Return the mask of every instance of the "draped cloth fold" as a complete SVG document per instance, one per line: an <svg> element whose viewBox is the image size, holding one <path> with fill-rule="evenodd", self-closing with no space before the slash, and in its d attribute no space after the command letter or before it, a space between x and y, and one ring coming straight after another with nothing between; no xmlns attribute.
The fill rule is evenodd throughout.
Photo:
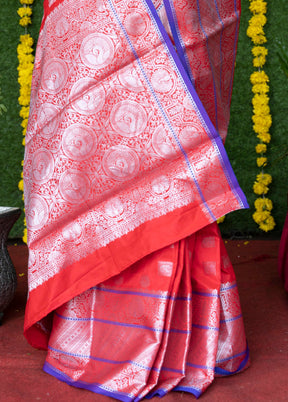
<svg viewBox="0 0 288 402"><path fill-rule="evenodd" d="M223 145L227 133L241 2L237 0L174 0L137 0L132 3L127 0L45 0L44 14L38 41L32 82L31 103L26 139L24 167L24 190L29 252L29 295L26 308L24 334L34 347L49 349L44 369L67 383L127 401L165 394L170 390L185 390L199 396L216 376L236 373L247 366L249 358L234 274L215 221L229 212L247 207L247 203L234 175Z"/></svg>

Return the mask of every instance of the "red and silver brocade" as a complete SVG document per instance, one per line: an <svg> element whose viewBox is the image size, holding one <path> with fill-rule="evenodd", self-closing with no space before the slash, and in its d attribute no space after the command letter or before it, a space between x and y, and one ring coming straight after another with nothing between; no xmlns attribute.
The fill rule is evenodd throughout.
<svg viewBox="0 0 288 402"><path fill-rule="evenodd" d="M223 0L170 1L86 0L46 0L44 4L44 16L37 46L24 165L25 200L29 253L29 290L24 332L31 345L48 349L46 371L69 383L124 400L139 400L146 395L163 394L172 389L186 390L198 396L212 381L215 374L226 375L242 370L249 360L233 269L222 245L215 220L231 211L247 207L247 203L233 173L223 146L227 130L239 20L239 1Z"/></svg>

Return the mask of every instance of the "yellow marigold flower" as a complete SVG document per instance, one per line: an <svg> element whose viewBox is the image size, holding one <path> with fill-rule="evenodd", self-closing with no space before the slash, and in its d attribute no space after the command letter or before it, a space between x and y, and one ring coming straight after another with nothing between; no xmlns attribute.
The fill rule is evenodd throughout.
<svg viewBox="0 0 288 402"><path fill-rule="evenodd" d="M18 187L20 191L24 191L24 184L23 180L20 180L18 184Z"/></svg>
<svg viewBox="0 0 288 402"><path fill-rule="evenodd" d="M30 92L31 84L31 80L32 80L31 76L29 77L25 77L25 76L23 77L19 77L18 79L18 83L19 83L21 87L27 87L29 92ZM22 95L21 89L20 92Z"/></svg>
<svg viewBox="0 0 288 402"><path fill-rule="evenodd" d="M34 55L30 54L18 54L18 59L21 65L21 68L25 68L25 66L29 67L29 64L34 62ZM18 68L19 70L19 67Z"/></svg>
<svg viewBox="0 0 288 402"><path fill-rule="evenodd" d="M253 86L254 85L264 83L265 83L269 82L269 78L267 74L262 70L263 71L256 71L251 74L250 79L250 80Z"/></svg>
<svg viewBox="0 0 288 402"><path fill-rule="evenodd" d="M24 4L29 5L33 4L34 0L20 0L20 3L26 5Z"/></svg>
<svg viewBox="0 0 288 402"><path fill-rule="evenodd" d="M249 25L246 32L247 36L251 39L253 43L257 44L261 44L263 43L259 43L259 37L265 37L264 31L262 26L258 25L259 26L250 24L252 25Z"/></svg>
<svg viewBox="0 0 288 402"><path fill-rule="evenodd" d="M261 83L259 84L254 84L252 87L252 92L255 93L268 93L269 91L269 87L267 83Z"/></svg>
<svg viewBox="0 0 288 402"><path fill-rule="evenodd" d="M254 220L257 224L259 224L264 221L269 217L270 213L269 211L258 211L254 212L252 216Z"/></svg>
<svg viewBox="0 0 288 402"><path fill-rule="evenodd" d="M31 18L26 16L22 17L19 21L19 24L24 27L25 27L32 23Z"/></svg>
<svg viewBox="0 0 288 402"><path fill-rule="evenodd" d="M25 136L22 141L22 144L25 148ZM26 131L25 130L25 132L26 132Z"/></svg>
<svg viewBox="0 0 288 402"><path fill-rule="evenodd" d="M253 106L257 106L266 105L269 103L269 97L265 94L255 94L252 99L252 102Z"/></svg>
<svg viewBox="0 0 288 402"><path fill-rule="evenodd" d="M24 119L28 118L29 114L29 107L25 106L23 107L22 107L19 113L20 117L23 119Z"/></svg>
<svg viewBox="0 0 288 402"><path fill-rule="evenodd" d="M264 204L264 198L257 198L254 203L255 209L259 211L263 211L261 210L265 209L264 206L265 202Z"/></svg>
<svg viewBox="0 0 288 402"><path fill-rule="evenodd" d="M272 122L272 118L270 114L268 115L253 115L252 117L252 121L256 124L262 125L264 126L271 127Z"/></svg>
<svg viewBox="0 0 288 402"><path fill-rule="evenodd" d="M260 133L257 135L257 139L258 138L264 143L270 143L271 139L271 135L268 133Z"/></svg>
<svg viewBox="0 0 288 402"><path fill-rule="evenodd" d="M261 0L254 0L250 2L249 10L254 14L258 13L259 14L265 14L267 11L267 3Z"/></svg>
<svg viewBox="0 0 288 402"><path fill-rule="evenodd" d="M21 77L28 77L32 75L33 69L33 64L31 63L29 64L23 68L22 69L22 65L20 69L18 69L18 75Z"/></svg>
<svg viewBox="0 0 288 402"><path fill-rule="evenodd" d="M269 185L272 181L272 176L269 174L265 173L261 173L259 174L258 174L256 178L259 183L263 183L265 185Z"/></svg>
<svg viewBox="0 0 288 402"><path fill-rule="evenodd" d="M251 37L252 42L256 45L261 45L267 42L267 40L264 34L255 34L255 35ZM248 36L251 36L249 35L248 34L247 32L247 35Z"/></svg>
<svg viewBox="0 0 288 402"><path fill-rule="evenodd" d="M19 98L18 96L18 101L21 106L28 106L30 103L30 97L24 96L20 96Z"/></svg>
<svg viewBox="0 0 288 402"><path fill-rule="evenodd" d="M261 222L259 226L263 231L267 232L274 229L275 225L276 225L273 217L271 215L264 221L266 222Z"/></svg>
<svg viewBox="0 0 288 402"><path fill-rule="evenodd" d="M256 67L263 67L266 61L266 57L268 53L268 51L265 47L261 46L254 46L252 49L252 53L254 57L253 62L253 66Z"/></svg>
<svg viewBox="0 0 288 402"><path fill-rule="evenodd" d="M267 158L265 157L260 157L258 158L257 159L257 165L258 167L262 167L266 165L267 163Z"/></svg>
<svg viewBox="0 0 288 402"><path fill-rule="evenodd" d="M32 14L32 10L31 8L26 6L27 7L23 7L19 8L17 12L18 14L21 18L25 16L31 16Z"/></svg>
<svg viewBox="0 0 288 402"><path fill-rule="evenodd" d="M262 198L257 198L254 203L255 208L257 211L261 211L265 210L270 211L273 209L273 205L271 200L265 197L260 197Z"/></svg>
<svg viewBox="0 0 288 402"><path fill-rule="evenodd" d="M265 56L258 56L253 59L253 66L256 67L260 67L262 68L266 62L266 60Z"/></svg>
<svg viewBox="0 0 288 402"><path fill-rule="evenodd" d="M17 47L17 53L22 55L23 54L28 54L33 52L33 48L26 43L20 43Z"/></svg>
<svg viewBox="0 0 288 402"><path fill-rule="evenodd" d="M30 34L22 34L24 35L20 35L20 40L21 42L29 39L30 38L31 38Z"/></svg>
<svg viewBox="0 0 288 402"><path fill-rule="evenodd" d="M258 124L254 124L253 127L254 132L258 134L264 134L269 132L269 127L265 126L267 125Z"/></svg>
<svg viewBox="0 0 288 402"><path fill-rule="evenodd" d="M27 229L25 228L23 232L23 236L22 239L25 244L27 244Z"/></svg>
<svg viewBox="0 0 288 402"><path fill-rule="evenodd" d="M270 113L270 108L268 104L267 105L261 104L256 103L253 108L253 113L256 115L262 116L269 115Z"/></svg>
<svg viewBox="0 0 288 402"><path fill-rule="evenodd" d="M27 128L28 123L28 119L23 119L21 123L21 125L23 128Z"/></svg>
<svg viewBox="0 0 288 402"><path fill-rule="evenodd" d="M21 99L25 101L25 98L27 98L29 102L30 98L31 86L29 85L25 85L20 88L20 95ZM27 105L22 105L25 106Z"/></svg>
<svg viewBox="0 0 288 402"><path fill-rule="evenodd" d="M252 51L253 56L256 57L261 56L265 56L263 57L267 56L268 52L268 49L263 46L254 46L251 51Z"/></svg>
<svg viewBox="0 0 288 402"><path fill-rule="evenodd" d="M271 200L265 197L261 198L256 199L254 204L256 209L259 210L264 210L271 211L273 208L273 204Z"/></svg>
<svg viewBox="0 0 288 402"><path fill-rule="evenodd" d="M266 24L267 20L266 16L263 14L255 14L250 18L249 23L249 25L256 28L261 28Z"/></svg>
<svg viewBox="0 0 288 402"><path fill-rule="evenodd" d="M218 224L223 222L225 219L225 215L221 217L222 218L217 219L217 222Z"/></svg>
<svg viewBox="0 0 288 402"><path fill-rule="evenodd" d="M266 153L267 149L267 145L265 144L257 144L255 148L256 152L256 153L260 154L262 153Z"/></svg>
<svg viewBox="0 0 288 402"><path fill-rule="evenodd" d="M268 187L261 183L255 182L254 181L253 189L254 193L258 195L267 194L268 190L269 190Z"/></svg>

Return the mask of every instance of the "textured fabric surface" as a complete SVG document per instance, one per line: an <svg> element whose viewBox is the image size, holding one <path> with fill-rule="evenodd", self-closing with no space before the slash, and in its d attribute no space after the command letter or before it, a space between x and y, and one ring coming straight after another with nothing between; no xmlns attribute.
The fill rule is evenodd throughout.
<svg viewBox="0 0 288 402"><path fill-rule="evenodd" d="M173 29L177 27L169 13L168 3L136 2L131 9L126 0L118 2L85 0L79 4L69 0L44 2L45 14L38 42L32 86L31 108L27 133L24 167L25 197L29 251L29 296L25 328L27 330L51 311L80 292L117 274L148 254L184 238L228 212L248 206L239 187L216 129L206 111L213 105L214 116L222 104L228 107L233 72L238 21L237 2L211 2L187 3L185 7L190 19L183 32L174 31L173 38L177 52L164 27L168 19ZM189 77L181 60L181 52L186 51L189 60L189 48L198 53L198 62L190 62L193 78ZM183 7L175 1L173 12ZM223 118L227 126L228 113L221 113ZM194 89L201 93L202 103ZM230 32L228 41L224 27ZM217 102L221 93L225 97Z"/></svg>
<svg viewBox="0 0 288 402"><path fill-rule="evenodd" d="M223 247L215 220L232 211L248 206L234 175L223 145L227 131L239 21L240 1L164 1L138 0L132 4L126 0L84 0L80 3L70 0L46 0L44 4L44 16L37 46L24 163L25 203L28 233L29 259L29 293L25 318L25 334L31 345L48 350L46 371L67 382L124 400L138 400L156 394L162 395L173 389L190 391L198 397L213 380L214 376L232 374L248 366L248 355L238 295L233 270Z"/></svg>
<svg viewBox="0 0 288 402"><path fill-rule="evenodd" d="M277 263L279 244L279 240L225 240L225 245L236 274L246 332L252 359L251 367L237 375L226 377L216 377L213 383L200 398L201 402L215 402L230 401L237 402L250 401L287 401L288 340L285 334L288 330L288 299L277 271ZM46 353L33 348L26 342L22 334L24 319L24 311L27 295L27 269L28 251L25 245L10 245L9 252L17 272L18 282L15 298L5 313L2 327L0 327L0 344L1 356L0 360L1 390L5 396L5 402L41 400L46 402L53 400L61 402L71 401L98 402L112 402L112 398L100 394L96 395L90 391L69 386L64 382L58 380L42 371ZM161 402L191 402L196 399L190 394L181 391L169 393L161 399ZM152 401L159 402L159 398L155 397Z"/></svg>
<svg viewBox="0 0 288 402"><path fill-rule="evenodd" d="M169 391L174 390L190 392L198 397L211 383L216 375L225 375L234 374L248 366L249 357L238 293L236 286L234 272L215 223L199 231L194 235L147 257L117 276L79 295L57 309L54 316L52 333L49 341L48 354L44 370L60 379L78 387L84 388L125 401L141 400L145 396L164 395Z"/></svg>

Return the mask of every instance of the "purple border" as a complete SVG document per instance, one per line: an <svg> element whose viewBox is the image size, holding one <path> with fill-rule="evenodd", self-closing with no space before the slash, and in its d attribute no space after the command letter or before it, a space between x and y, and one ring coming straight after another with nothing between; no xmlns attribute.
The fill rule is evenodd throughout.
<svg viewBox="0 0 288 402"><path fill-rule="evenodd" d="M151 0L142 0L143 3L150 12L149 14L153 17L159 36L163 44L165 44L169 51L168 55L170 54L179 72L179 78L182 78L182 83L184 87L186 87L188 93L192 96L192 100L196 105L208 129L207 133L214 144L218 148L219 152L218 156L228 182L229 182L231 189L235 188L234 194L240 204L244 208L250 208L243 192L239 185L229 160L221 138L218 134L199 98L183 66L165 29ZM235 194L236 190L237 194Z"/></svg>
<svg viewBox="0 0 288 402"><path fill-rule="evenodd" d="M104 389L104 387L99 384L93 383L95 384L90 384L83 381L74 381L68 376L64 374L60 371L56 369L50 364L48 362L44 362L43 371L57 378L57 379L77 388L81 388L92 391L92 392L100 394L117 399L124 402L130 402L134 400L135 396L130 394L120 393L116 391L112 390Z"/></svg>
<svg viewBox="0 0 288 402"><path fill-rule="evenodd" d="M215 374L223 376L233 375L243 370L248 362L250 354L248 345L247 343L247 347L245 351L237 355L233 356L229 359L224 359L220 361L216 362L216 364L218 364L225 361L231 360L232 358L236 358L241 356L241 355L245 354L245 357L239 365L237 369L235 371L231 372L227 370L223 369L219 367L215 367Z"/></svg>
<svg viewBox="0 0 288 402"><path fill-rule="evenodd" d="M175 391L181 391L193 394L197 399L202 395L202 391L200 389L192 387L178 386L177 386L172 390Z"/></svg>

